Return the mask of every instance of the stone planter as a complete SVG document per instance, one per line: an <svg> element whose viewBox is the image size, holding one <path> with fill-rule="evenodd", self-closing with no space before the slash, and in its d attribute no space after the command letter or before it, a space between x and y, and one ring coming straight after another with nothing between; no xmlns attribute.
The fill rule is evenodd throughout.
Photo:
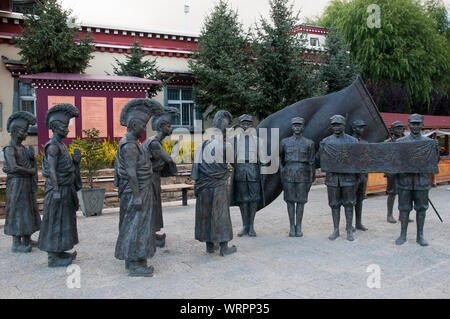
<svg viewBox="0 0 450 319"><path fill-rule="evenodd" d="M83 215L87 217L95 215L100 216L102 212L106 189L104 188L99 188L96 187L92 188L83 188L77 192L78 197Z"/></svg>

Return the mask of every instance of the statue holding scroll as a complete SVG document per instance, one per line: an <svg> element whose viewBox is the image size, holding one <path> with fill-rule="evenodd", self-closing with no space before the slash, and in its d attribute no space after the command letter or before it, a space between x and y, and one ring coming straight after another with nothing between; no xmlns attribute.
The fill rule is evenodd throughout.
<svg viewBox="0 0 450 319"><path fill-rule="evenodd" d="M334 229L333 233L329 236L329 240L335 240L339 235L340 207L344 205L346 220L347 240L352 241L354 240L352 223L353 211L356 201L356 196L355 189L357 182L357 175L353 173L339 173L329 169L326 173L325 183L327 187L329 206L331 206ZM347 144L359 143L357 139L344 133L346 121L344 117L340 115L335 115L330 118L330 122L333 133L332 135L323 139L320 143L320 154L325 146L332 148L334 145ZM324 160L321 155L321 165Z"/></svg>
<svg viewBox="0 0 450 319"><path fill-rule="evenodd" d="M281 177L284 194L284 200L286 201L290 224L290 228L289 237L302 237L303 235L301 228L304 209L304 206L308 199L308 194L313 181L315 177L315 168L314 164L315 158L315 149L313 141L302 136L305 124L303 118L299 117L294 117L291 121L293 136L282 139L280 147L280 163Z"/></svg>
<svg viewBox="0 0 450 319"><path fill-rule="evenodd" d="M363 199L364 201L367 185L368 177L368 173L361 173L357 174L358 180L356 187L356 192L355 215L355 229L365 231L368 229L362 225L362 213ZM362 138L364 134L365 130L367 126L363 120L357 119L352 124L353 136L357 139L359 143L369 143Z"/></svg>
<svg viewBox="0 0 450 319"><path fill-rule="evenodd" d="M393 216L393 209L395 198L397 194L396 181L396 174L387 174L383 175L387 178L387 183L386 192L388 196L387 199L387 222L391 223L395 223L397 222ZM389 143L396 142L400 138L404 136L404 123L400 121L396 121L391 124L391 137L385 141ZM409 219L409 222L412 222L414 220Z"/></svg>
<svg viewBox="0 0 450 319"><path fill-rule="evenodd" d="M35 157L33 146L27 149L22 144L28 134L29 126L36 124L36 119L34 115L28 112L20 111L12 114L8 119L7 124L7 130L11 135L11 140L3 149L5 160L3 170L7 175L6 186L6 216L4 228L4 234L12 236L12 252L20 252L27 253L32 250L32 246L36 246L38 243L31 240L31 235L40 229L41 221L35 195L37 191L37 174Z"/></svg>
<svg viewBox="0 0 450 319"><path fill-rule="evenodd" d="M416 212L417 235L416 242L422 246L427 246L428 244L424 238L423 231L425 220L426 211L428 208L428 193L432 186L430 173L401 173L397 175L397 190L399 198L399 203L398 207L400 212L401 234L396 241L396 245L401 245L406 242L407 229L410 211L414 208ZM397 140L397 143L404 143L422 141L429 141L430 139L421 135L421 130L424 124L423 116L418 114L413 114L408 119L408 126L411 134ZM435 150L437 158L439 158L439 150L436 142Z"/></svg>
<svg viewBox="0 0 450 319"><path fill-rule="evenodd" d="M44 147L44 154L42 168L42 175L46 178L45 187L44 210L43 217L39 239L39 249L48 252L48 267L60 267L67 266L72 263L76 256L76 251L69 253L66 252L74 247L79 242L77 229L76 212L78 208L78 203L77 192L82 186L80 172L80 163L81 155L80 151L76 149L73 156L70 155L67 146L61 141L70 133L68 128L70 119L79 116L79 110L70 104L58 104L47 111L45 119L45 125L47 129L51 129L53 133L52 138L48 141Z"/></svg>

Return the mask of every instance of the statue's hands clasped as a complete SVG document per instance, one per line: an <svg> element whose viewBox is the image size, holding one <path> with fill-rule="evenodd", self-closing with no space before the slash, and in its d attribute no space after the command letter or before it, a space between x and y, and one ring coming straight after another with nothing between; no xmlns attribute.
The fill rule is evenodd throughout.
<svg viewBox="0 0 450 319"><path fill-rule="evenodd" d="M142 206L142 198L139 196L138 196L134 198L133 205L136 210L141 210Z"/></svg>
<svg viewBox="0 0 450 319"><path fill-rule="evenodd" d="M79 148L75 148L74 151L74 153L72 157L73 161L75 164L79 164L81 159L81 152Z"/></svg>

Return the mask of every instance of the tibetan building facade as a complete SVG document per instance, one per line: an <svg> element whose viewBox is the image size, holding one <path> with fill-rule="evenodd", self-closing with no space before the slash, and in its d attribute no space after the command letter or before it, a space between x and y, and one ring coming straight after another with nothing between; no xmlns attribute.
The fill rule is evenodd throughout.
<svg viewBox="0 0 450 319"><path fill-rule="evenodd" d="M157 66L161 70L164 77L171 78L170 84L154 98L164 105L177 107L180 111L181 117L174 123L174 127L183 127L190 131L198 130L209 124L203 122L203 115L196 109L192 94L194 79L188 67L188 61L198 46L198 34L158 30L119 28L113 26L97 25L79 25L80 37L84 37L88 32L94 40L95 51L89 67L85 70L85 74L103 78L108 74L113 74L113 67L116 63L115 59L123 61L126 54L131 53L131 48L134 42L138 41L143 49L148 55L148 59L156 59ZM13 7L0 9L0 54L2 58L0 69L0 128L0 144L4 145L10 139L6 129L7 118L14 112L20 110L28 111L38 116L42 112L41 108L47 109L49 104L45 106L37 101L37 92L44 80L28 76L24 65L21 61L13 37L21 36L21 31L24 27L23 14L15 12ZM313 61L318 51L323 51L327 29L306 24L302 24L295 31L302 32L307 41L306 45L308 49L305 54ZM30 134L26 141L29 145L38 146L37 126L30 129ZM90 85L90 83L81 81L81 85ZM147 133L151 134L149 124Z"/></svg>

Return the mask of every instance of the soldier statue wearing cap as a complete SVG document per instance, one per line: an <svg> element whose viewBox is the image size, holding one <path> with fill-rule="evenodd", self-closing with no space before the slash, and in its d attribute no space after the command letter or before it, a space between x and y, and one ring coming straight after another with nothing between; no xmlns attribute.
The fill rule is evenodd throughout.
<svg viewBox="0 0 450 319"><path fill-rule="evenodd" d="M248 236L255 237L256 233L254 229L254 221L259 201L263 199L261 180L259 154L259 138L257 137L256 130L252 127L253 121L252 116L246 114L239 116L239 125L244 132L235 137L234 142L236 162L233 174L233 183L231 201L231 206L239 205L243 224L242 230L237 236Z"/></svg>
<svg viewBox="0 0 450 319"><path fill-rule="evenodd" d="M66 266L72 263L76 256L76 251L69 253L66 252L74 247L78 242L78 238L76 218L76 212L78 208L78 200L76 192L82 188L79 163L81 158L80 150L76 149L73 156L70 155L66 146L61 140L70 132L68 128L70 119L79 116L79 110L70 104L58 104L47 111L45 119L45 125L47 129L51 129L53 133L52 138L44 145L44 153L42 167L42 175L46 177L45 188L44 208L43 217L39 239L39 249L48 252L48 266L53 267Z"/></svg>
<svg viewBox="0 0 450 319"><path fill-rule="evenodd" d="M33 246L38 244L31 240L31 235L40 229L41 221L35 195L37 188L37 176L36 165L33 147L25 148L21 143L26 139L29 126L36 124L36 118L31 113L20 111L12 114L8 119L7 124L7 130L11 135L11 140L8 145L3 148L4 156L5 160L3 170L7 174L6 187L6 216L4 228L5 235L11 235L13 240L12 247L12 252L30 252Z"/></svg>
<svg viewBox="0 0 450 319"><path fill-rule="evenodd" d="M152 130L157 131L157 135L150 138L145 141L142 146L152 165L152 169L153 173L151 178L153 187L154 202L155 230L157 232L163 228L163 221L161 197L161 177L175 176L177 173L177 169L175 164L170 155L166 153L161 143L163 139L170 135L172 131L172 117L179 116L179 109L172 107L165 107L163 113L153 116L152 121ZM156 247L164 247L166 234L156 234Z"/></svg>
<svg viewBox="0 0 450 319"><path fill-rule="evenodd" d="M423 246L427 246L428 244L424 238L423 231L425 220L426 211L428 208L428 193L432 186L430 174L416 173L400 173L402 174L397 174L396 183L399 200L398 208L400 212L401 232L400 236L396 241L397 246L406 242L407 229L410 211L414 208L416 211L416 215L417 233L416 242ZM418 114L413 114L408 119L408 126L411 134L396 141L400 143L428 140L430 139L421 135L421 130L424 124L423 116ZM436 142L436 149L437 155L439 158L439 150Z"/></svg>
<svg viewBox="0 0 450 319"><path fill-rule="evenodd" d="M355 229L365 231L368 229L362 225L362 208L367 186L368 177L368 173L360 173L362 174L357 174L358 180L356 187L356 192L355 215ZM361 137L364 135L365 129L367 126L363 120L358 119L352 122L352 126L353 136L357 139L359 143L369 143Z"/></svg>
<svg viewBox="0 0 450 319"><path fill-rule="evenodd" d="M152 173L151 163L138 140L145 133L147 123L152 115L162 113L163 109L160 104L150 99L140 98L127 102L122 109L120 117L120 124L127 127L127 133L121 139L118 145L115 164L115 178L114 183L118 190L120 202L119 233L115 249L115 258L125 261L125 266L129 271L129 276L140 276L149 277L153 275L153 266L147 266L147 259L153 256L155 252L156 236L154 207L154 195L151 177Z"/></svg>
<svg viewBox="0 0 450 319"><path fill-rule="evenodd" d="M340 207L344 205L346 220L347 240L352 241L354 240L352 227L353 211L356 201L356 193L355 189L357 182L357 174L349 173L344 173L326 172L325 183L327 187L329 205L331 208L334 227L334 231L329 237L330 240L335 240L339 235ZM323 139L320 143L320 148L327 144L339 144L358 143L357 139L344 133L345 129L345 118L340 115L335 115L330 118L331 127L333 134Z"/></svg>
<svg viewBox="0 0 450 319"><path fill-rule="evenodd" d="M386 174L384 175L387 179L387 184L386 193L388 194L387 201L387 222L392 223L397 223L393 215L393 208L395 200L395 196L397 195L396 184L396 174ZM384 142L395 142L404 135L404 123L400 121L396 121L391 124L391 137ZM410 222L413 220L409 220Z"/></svg>
<svg viewBox="0 0 450 319"><path fill-rule="evenodd" d="M290 224L290 228L289 237L302 237L303 235L301 228L304 209L304 206L308 199L308 194L313 181L315 177L315 151L314 142L302 136L305 124L303 118L299 117L294 117L291 121L293 135L289 137L282 139L280 146L280 166L281 178L284 194L284 199L287 203L287 207Z"/></svg>

